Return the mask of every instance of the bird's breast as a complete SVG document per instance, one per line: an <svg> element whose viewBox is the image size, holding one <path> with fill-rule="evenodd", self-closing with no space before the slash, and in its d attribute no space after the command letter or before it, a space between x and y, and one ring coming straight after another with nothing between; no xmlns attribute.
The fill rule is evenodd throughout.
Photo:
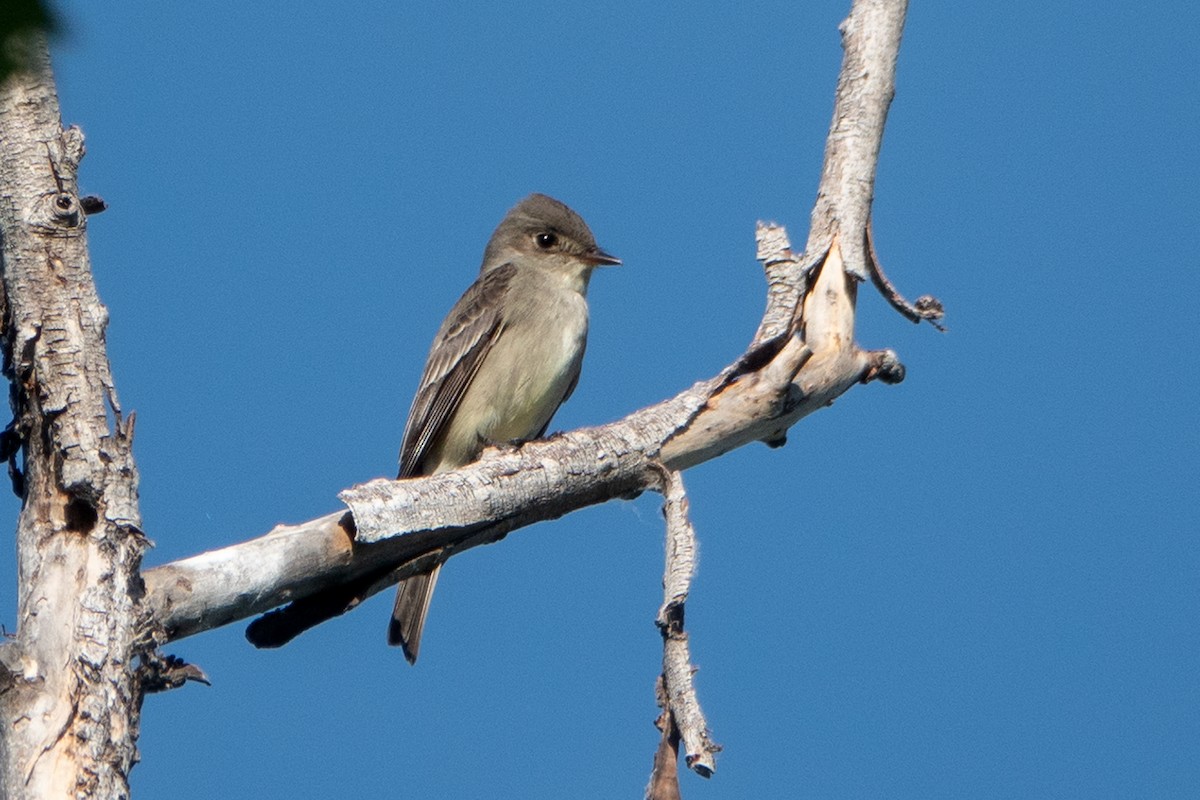
<svg viewBox="0 0 1200 800"><path fill-rule="evenodd" d="M456 449L478 449L480 441L503 442L533 438L545 428L579 374L587 338L588 317L586 300L577 291L542 292L510 309L498 338L488 353L465 395L448 433L447 444Z"/></svg>

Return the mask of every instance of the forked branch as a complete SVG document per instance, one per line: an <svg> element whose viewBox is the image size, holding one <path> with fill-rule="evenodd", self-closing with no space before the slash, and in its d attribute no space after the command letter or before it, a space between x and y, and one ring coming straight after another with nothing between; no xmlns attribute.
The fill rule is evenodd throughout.
<svg viewBox="0 0 1200 800"><path fill-rule="evenodd" d="M351 513L277 529L264 537L146 571L149 615L159 642L186 636L322 592L354 584L339 602L289 606L282 618L257 627L263 644L280 644L303 629L356 605L366 595L465 549L496 540L535 521L555 518L578 508L654 488L653 463L676 472L757 440L778 446L796 421L828 404L857 383L878 379L891 383L903 378L903 366L892 351L862 351L853 340L858 278L871 274L866 235L878 152L894 82L894 69L906 5L902 0L857 0L841 31L846 52L806 251L795 257L782 227L759 224L759 253L768 281L767 308L747 352L713 378L700 382L672 398L604 426L576 430L512 450L488 450L478 462L460 470L406 481L376 480L341 493Z"/></svg>
<svg viewBox="0 0 1200 800"><path fill-rule="evenodd" d="M892 351L863 352L853 339L857 285L870 274L901 313L941 322L937 301L904 302L883 276L868 233L874 180L907 3L903 0L857 0L841 28L845 50L822 174L804 252L795 256L781 226L759 226L759 251L768 280L767 308L746 352L719 374L610 425L581 429L513 450L491 450L465 469L414 480L369 482L339 495L350 510L276 530L253 540L142 572L136 471L130 451L132 418L121 418L103 346L106 312L95 295L86 254L86 217L103 209L102 200L77 196L75 173L84 149L81 133L62 129L44 45L39 52L39 75L13 76L0 93L0 233L2 237L6 371L15 385L16 422L0 439L0 455L9 461L23 445L29 469L17 473L24 502L19 532L20 630L16 641L0 646L0 712L18 738L0 740L0 780L9 797L64 795L69 790L110 797L127 791L126 775L134 760L141 687L130 664L159 644L336 589L344 595L338 603L317 605L317 618L291 620L285 634L341 612L370 593L469 547L498 540L517 528L589 505L663 486L670 500L679 471L754 441L782 445L789 427L862 381L899 382L904 368ZM667 751L682 739L694 769L711 771L711 747L687 700L674 696L691 680L686 652L664 658L664 691L670 711ZM205 677L187 664L151 659L160 689ZM670 601L663 612L667 632L676 626Z"/></svg>

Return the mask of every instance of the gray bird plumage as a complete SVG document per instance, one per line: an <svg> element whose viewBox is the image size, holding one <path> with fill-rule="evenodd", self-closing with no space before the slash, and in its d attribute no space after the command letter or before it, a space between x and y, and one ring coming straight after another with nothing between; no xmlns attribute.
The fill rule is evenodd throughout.
<svg viewBox="0 0 1200 800"><path fill-rule="evenodd" d="M564 204L545 195L532 194L510 210L493 233L484 253L480 274L447 315L435 337L407 421L401 447L399 478L417 477L455 469L476 460L486 445L541 437L558 407L570 396L578 380L586 342L588 319L586 291L593 268L621 262L599 249L585 221ZM388 636L389 644L402 646L409 662L416 660L430 600L441 568L403 580L399 585Z"/></svg>

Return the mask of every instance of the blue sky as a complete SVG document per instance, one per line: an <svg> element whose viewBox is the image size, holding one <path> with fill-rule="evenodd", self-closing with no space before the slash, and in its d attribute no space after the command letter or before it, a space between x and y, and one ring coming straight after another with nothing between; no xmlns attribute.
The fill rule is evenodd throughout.
<svg viewBox="0 0 1200 800"><path fill-rule="evenodd" d="M913 4L878 179L873 226L884 265L905 294L935 293L947 305L949 333L911 326L864 286L858 336L864 346L896 348L909 369L903 385L860 387L793 429L786 449L751 446L686 473L702 559L687 612L701 700L723 751L713 780L683 775L686 798L927 798L1194 797L1200 789L1200 567L1195 348L1200 181L1195 47L1200 16L1190 4ZM750 341L765 300L751 235L756 218L777 219L804 242L841 55L836 29L848 2L754 3L718 8L643 3L482 5L427 3L73 3L61 4L69 31L53 48L64 117L88 134L81 186L111 204L88 228L97 282L111 313L110 354L123 404L139 413L136 445L151 566L336 510L339 489L393 472L403 421L433 330L475 273L489 232L517 198L541 190L572 204L625 265L592 281L592 332L581 385L552 428L609 422L716 372ZM134 786L137 797L641 797L653 754L662 535L656 496L581 511L453 559L442 577L417 668L383 644L390 595L270 653L252 649L239 624L177 643L168 650L201 665L215 682L148 699ZM12 566L4 574L5 617L12 619Z"/></svg>

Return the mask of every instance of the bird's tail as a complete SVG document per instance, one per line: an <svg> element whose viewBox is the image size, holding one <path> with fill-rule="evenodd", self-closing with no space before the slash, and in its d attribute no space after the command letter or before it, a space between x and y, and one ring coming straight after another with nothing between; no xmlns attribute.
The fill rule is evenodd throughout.
<svg viewBox="0 0 1200 800"><path fill-rule="evenodd" d="M388 631L388 641L390 645L402 647L406 658L411 665L417 661L421 638L431 599L441 568L440 564L433 568L430 572L411 576L398 584L396 599Z"/></svg>

